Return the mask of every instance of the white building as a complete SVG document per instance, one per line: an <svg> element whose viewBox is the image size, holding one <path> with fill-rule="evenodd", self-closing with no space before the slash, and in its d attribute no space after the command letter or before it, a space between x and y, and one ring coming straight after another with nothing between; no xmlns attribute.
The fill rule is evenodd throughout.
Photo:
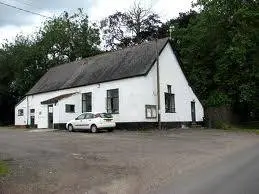
<svg viewBox="0 0 259 194"><path fill-rule="evenodd" d="M161 120L162 124L170 126L181 126L182 123L198 122L203 120L204 113L203 108L186 79L168 38L150 42L113 52L109 52L92 57L51 68L35 85L26 95L24 99L15 106L15 126L35 125L39 128L63 128L65 123L74 118L83 112L107 112L112 113L117 124L117 126L122 127L129 125L139 127L150 125L157 124L158 120L157 69L157 53L159 53L159 73Z"/></svg>

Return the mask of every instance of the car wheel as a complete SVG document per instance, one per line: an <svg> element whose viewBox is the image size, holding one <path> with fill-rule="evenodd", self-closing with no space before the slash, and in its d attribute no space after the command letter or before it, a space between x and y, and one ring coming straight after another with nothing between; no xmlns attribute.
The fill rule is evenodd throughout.
<svg viewBox="0 0 259 194"><path fill-rule="evenodd" d="M73 132L73 128L72 124L69 124L68 126L68 130L69 132Z"/></svg>
<svg viewBox="0 0 259 194"><path fill-rule="evenodd" d="M97 133L98 131L97 126L96 125L92 125L91 128L91 132L93 133Z"/></svg>

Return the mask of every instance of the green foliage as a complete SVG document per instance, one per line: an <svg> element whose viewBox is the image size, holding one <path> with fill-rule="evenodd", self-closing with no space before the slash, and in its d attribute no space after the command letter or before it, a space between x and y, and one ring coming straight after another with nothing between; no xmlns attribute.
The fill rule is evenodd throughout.
<svg viewBox="0 0 259 194"><path fill-rule="evenodd" d="M227 94L217 91L215 92L211 92L207 99L206 104L210 107L219 107L223 105L229 105L231 102L231 98L230 100L228 96L227 95Z"/></svg>
<svg viewBox="0 0 259 194"><path fill-rule="evenodd" d="M114 50L125 47L138 44L143 42L143 41L152 39L157 33L162 23L159 16L148 9L143 8L140 4L135 3L134 6L127 11L123 12L117 12L109 16L101 21L101 27L103 34L103 38L106 43L105 47Z"/></svg>
<svg viewBox="0 0 259 194"><path fill-rule="evenodd" d="M0 177L2 175L6 175L9 171L9 169L7 165L7 164L2 161L0 161Z"/></svg>
<svg viewBox="0 0 259 194"><path fill-rule="evenodd" d="M182 67L192 87L205 106L219 107L223 105L232 105L233 109L245 119L259 119L259 19L259 2L254 0L197 0L194 5L195 11L191 10L186 13L181 13L179 17L162 24L158 15L136 4L126 12L117 12L103 20L99 29L96 24L90 25L86 14L80 8L76 14L69 15L66 11L60 16L46 21L37 33L31 38L18 35L14 43L6 42L0 49L0 120L9 121L13 116L13 107L49 68L67 62L94 55L101 51L97 48L100 44L99 30L103 33L106 46L111 49L116 49L137 44L155 37L161 38L169 35L168 30L172 25L172 36L175 47L178 51L183 63Z"/></svg>
<svg viewBox="0 0 259 194"><path fill-rule="evenodd" d="M0 120L4 121L3 124L7 124L11 122L14 113L13 112L14 106L29 90L48 69L57 65L94 55L100 53L98 46L100 45L99 30L95 24L90 25L86 14L84 14L82 9L79 9L78 12L70 16L69 14L65 12L61 15L45 22L38 32L29 38L18 34L14 42L5 42L0 50L0 110Z"/></svg>
<svg viewBox="0 0 259 194"><path fill-rule="evenodd" d="M183 63L183 68L187 75L191 84L198 95L205 105L210 106L219 106L228 104L239 107L246 107L246 114L255 113L259 108L258 104L259 86L259 81L258 77L259 69L259 62L258 58L259 54L259 32L258 28L259 24L259 8L258 1L249 0L243 1L231 0L227 1L223 0L198 0L194 6L199 9L198 15L192 11L184 15L184 18L177 18L185 24L180 26L176 19L169 22L173 27L172 36L180 53ZM245 111L240 109L239 112Z"/></svg>
<svg viewBox="0 0 259 194"><path fill-rule="evenodd" d="M83 13L82 9L79 9L78 13L69 16L67 12L64 12L63 15L45 22L38 35L39 39L38 41L40 46L42 46L42 52L48 53L48 57L54 60L54 64L57 63L61 63L69 61L73 61L79 58L83 58L91 56L97 54L99 51L98 46L100 43L99 30L94 23L92 26L89 25L88 16Z"/></svg>
<svg viewBox="0 0 259 194"><path fill-rule="evenodd" d="M250 127L252 126L246 125L234 125L229 123L217 121L215 124L215 128L233 132L246 132L255 134L259 135L259 129L258 125L256 126Z"/></svg>

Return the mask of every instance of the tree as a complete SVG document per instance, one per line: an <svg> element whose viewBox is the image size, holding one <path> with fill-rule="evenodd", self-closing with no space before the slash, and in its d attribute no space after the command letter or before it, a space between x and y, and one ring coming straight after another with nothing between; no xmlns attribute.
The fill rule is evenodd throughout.
<svg viewBox="0 0 259 194"><path fill-rule="evenodd" d="M125 12L117 12L109 16L105 19L101 21L101 28L104 35L104 39L106 43L105 47L113 50L119 48L125 47L142 43L143 41L152 39L154 37L162 23L159 16L151 11L150 9L146 9L141 7L140 3L135 3L132 8Z"/></svg>
<svg viewBox="0 0 259 194"><path fill-rule="evenodd" d="M38 38L39 45L42 45L43 50L42 51L49 55L50 59L54 62L54 64L66 62L73 61L79 58L83 58L91 56L99 53L98 47L100 44L99 30L95 24L89 26L88 15L84 14L82 9L79 9L78 12L70 16L66 11L60 16L56 18L48 20L45 22L39 33Z"/></svg>
<svg viewBox="0 0 259 194"><path fill-rule="evenodd" d="M227 1L223 0L213 0L209 1L203 0L198 0L195 7L200 9L199 14L189 21L188 25L176 26L172 34L174 41L183 61L184 69L188 76L195 90L204 101L207 106L212 106L231 105L242 117L247 119L252 111L254 114L259 108L256 98L258 98L258 55L259 33L258 29L259 23L259 9L258 2L251 0L241 1L231 0Z"/></svg>
<svg viewBox="0 0 259 194"><path fill-rule="evenodd" d="M196 11L192 10L189 11L184 13L179 13L179 15L177 18L173 19L170 20L164 23L163 22L161 26L158 30L157 33L157 37L160 38L165 38L169 36L170 36L170 27L173 31L173 29L180 29L187 28L190 23L196 18L198 14Z"/></svg>
<svg viewBox="0 0 259 194"><path fill-rule="evenodd" d="M83 13L81 8L78 12L70 16L65 12L60 16L46 21L38 32L29 38L18 34L14 42L6 42L0 50L0 107L1 111L0 118L0 123L11 123L13 119L13 114L14 106L29 90L48 69L54 66L64 63L91 56L99 53L100 51L98 47L100 43L99 30L94 24L90 26L87 15Z"/></svg>

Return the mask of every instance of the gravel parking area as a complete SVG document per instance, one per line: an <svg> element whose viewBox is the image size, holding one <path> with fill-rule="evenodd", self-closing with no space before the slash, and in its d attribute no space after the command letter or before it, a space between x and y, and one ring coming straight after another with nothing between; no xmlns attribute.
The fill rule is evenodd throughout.
<svg viewBox="0 0 259 194"><path fill-rule="evenodd" d="M39 132L32 132L16 129L12 129L0 128L0 160L3 160L10 165L11 171L8 176L0 178L0 193L9 194L19 194L23 193L30 194L46 193L65 194L75 193L90 194L101 194L105 193L112 194L120 193L135 194L139 193L143 194L151 192L166 184L175 176L182 174L199 166L208 164L220 159L227 155L253 145L258 142L258 136L252 134L242 133L236 133L214 130L183 129L164 131L160 132L156 131L150 132L130 132L116 131L112 133L105 133L93 134L80 132L70 133L65 131Z"/></svg>

